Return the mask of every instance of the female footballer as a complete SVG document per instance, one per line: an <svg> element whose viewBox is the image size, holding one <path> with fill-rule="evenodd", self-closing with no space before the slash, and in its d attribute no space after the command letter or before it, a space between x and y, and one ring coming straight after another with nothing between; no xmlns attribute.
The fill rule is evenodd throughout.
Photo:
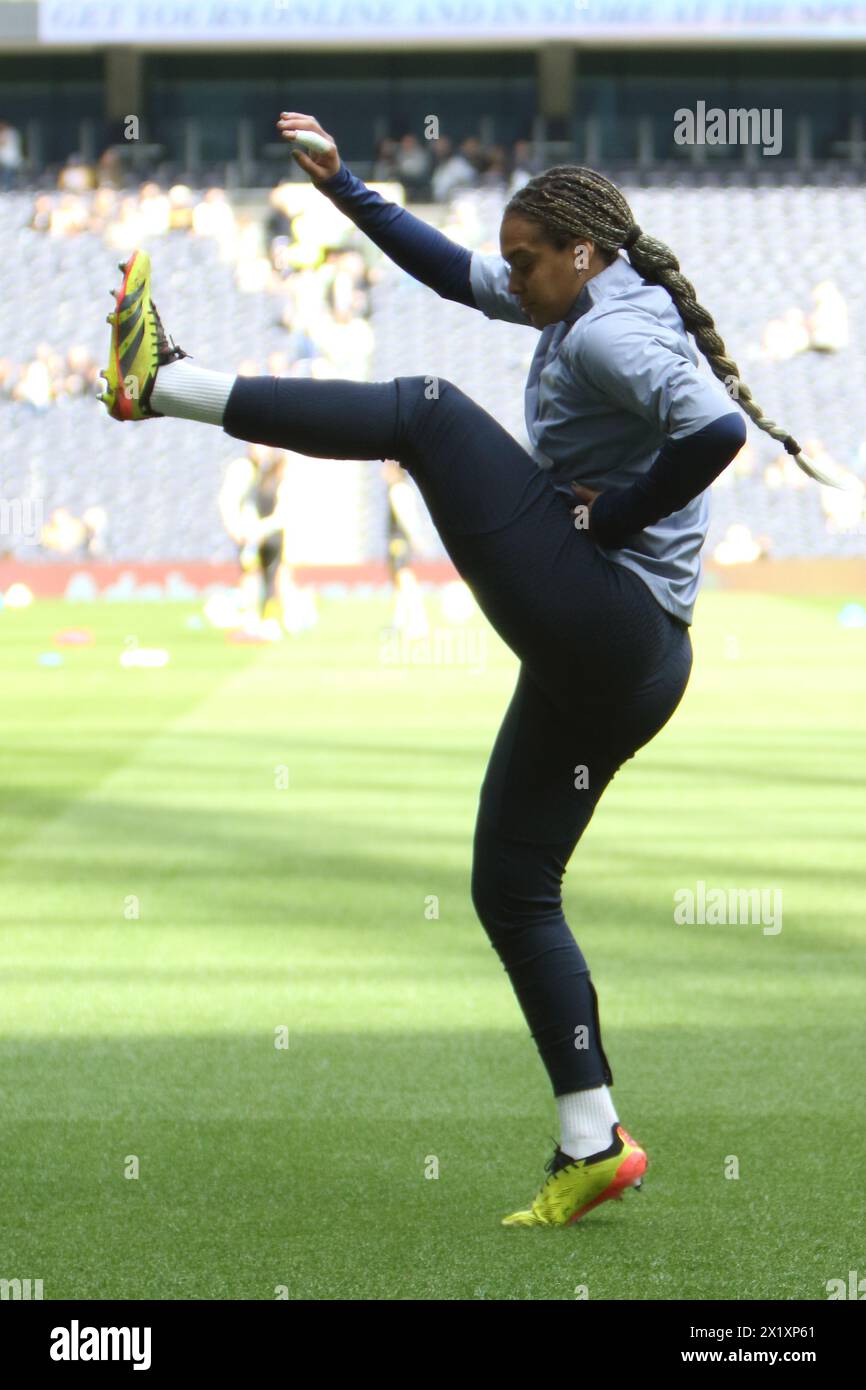
<svg viewBox="0 0 866 1390"><path fill-rule="evenodd" d="M530 453L451 381L417 376L378 382L233 376L200 368L166 334L151 299L149 256L137 250L125 266L112 323L111 354L102 401L119 421L171 416L211 423L234 438L327 458L397 460L414 476L449 555L491 624L519 659L519 674L481 788L473 848L472 901L516 993L554 1090L562 1132L531 1208L503 1218L506 1225L566 1225L641 1182L648 1156L620 1123L611 1096L612 1070L602 1045L597 996L588 965L562 913L561 882L569 859L614 773L666 724L684 695L693 662L689 631L700 580L700 552L710 520L706 490L746 441L743 411L816 476L795 440L760 411L671 249L638 228L619 189L592 169L563 165L534 177L507 202L500 229L501 255L471 252L368 188L341 163L334 139L308 114L283 112L276 125L309 178L397 264L442 297L540 332L524 395ZM690 332L718 380L699 373Z"/></svg>

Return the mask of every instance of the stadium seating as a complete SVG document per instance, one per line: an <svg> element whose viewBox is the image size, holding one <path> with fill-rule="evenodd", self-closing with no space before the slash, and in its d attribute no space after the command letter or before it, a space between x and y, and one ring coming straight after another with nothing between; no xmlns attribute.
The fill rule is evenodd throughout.
<svg viewBox="0 0 866 1390"><path fill-rule="evenodd" d="M619 180L640 225L671 246L704 305L714 317L730 354L762 409L803 443L817 436L834 460L862 476L866 475L862 399L866 370L863 329L866 324L866 205L859 182L777 183L759 175L681 174L675 181L631 172ZM537 334L520 326L494 322L441 300L396 270L375 301L376 377L408 372L448 375L524 443L523 386ZM837 534L828 533L820 501L821 488L805 478L803 488L768 488L762 480L765 466L780 457L780 445L752 426L748 436L756 457L752 476L728 476L712 493L712 520L705 553L710 552L733 522L746 522L754 535L766 535L773 556L856 555L866 550L863 529ZM845 291L850 323L850 347L838 353L805 352L784 363L764 360L759 349L765 323L796 305L809 312L813 284L831 278ZM469 193L488 250L497 248L502 202L496 193Z"/></svg>
<svg viewBox="0 0 866 1390"><path fill-rule="evenodd" d="M866 203L856 177L781 182L762 172L683 172L673 180L635 171L618 179L641 226L672 246L762 408L801 440L818 437L834 460L862 475L866 472L862 406L866 367ZM223 471L240 446L221 432L183 421L121 428L89 396L40 407L0 398L4 444L3 497L42 496L45 508L103 506L109 511L108 558L120 560L232 559L234 548L221 529L216 500ZM496 322L440 298L387 262L385 273L372 290L373 380L414 373L452 378L525 444L522 389L537 336L534 330ZM15 192L0 198L0 293L7 334L0 355L27 362L44 341L60 352L79 342L103 361L108 337L109 286L118 284L117 255L94 233L55 238L28 229L34 195ZM158 272L154 290L171 333L203 365L231 372L244 357L260 360L284 346L286 334L271 296L238 290L233 267L207 239L173 232L150 246ZM733 476L713 488L713 519L708 550L735 520L770 538L775 556L863 554L863 533L833 534L827 529L817 484L769 489L763 469L780 451L764 433L749 428L756 463L751 476ZM831 278L846 293L851 345L836 353L804 352L785 362L768 361L759 347L767 321L797 306L809 312L813 284ZM359 519L359 552L373 559L384 553L384 485L373 462ZM471 201L482 247L497 248L503 195L487 190L458 195ZM5 543L22 559L36 554L25 540ZM442 553L431 527L430 553Z"/></svg>

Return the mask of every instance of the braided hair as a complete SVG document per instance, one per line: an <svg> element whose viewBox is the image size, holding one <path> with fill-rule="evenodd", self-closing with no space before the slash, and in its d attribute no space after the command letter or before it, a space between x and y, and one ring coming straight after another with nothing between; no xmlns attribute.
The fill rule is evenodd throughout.
<svg viewBox="0 0 866 1390"><path fill-rule="evenodd" d="M619 189L600 173L582 166L557 165L539 174L518 190L507 203L503 216L513 215L529 218L541 224L549 240L560 251L576 238L591 240L608 266L614 262L621 247L627 250L631 265L646 282L659 285L668 291L684 323L718 379L755 424L784 446L804 472L821 482L839 486L804 453L792 435L762 412L747 385L740 378L737 364L727 356L725 345L709 312L699 303L692 283L681 273L679 262L669 246L645 233L635 222L628 204Z"/></svg>

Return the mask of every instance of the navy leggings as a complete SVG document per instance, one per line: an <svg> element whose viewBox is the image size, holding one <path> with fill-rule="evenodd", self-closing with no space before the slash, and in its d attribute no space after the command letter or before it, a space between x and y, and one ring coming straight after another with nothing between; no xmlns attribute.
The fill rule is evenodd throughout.
<svg viewBox="0 0 866 1390"><path fill-rule="evenodd" d="M667 723L685 692L693 660L688 626L664 611L638 576L611 561L583 530L576 529L569 499L552 488L545 474L504 428L453 384L441 378L401 377L385 382L238 377L227 404L223 429L233 437L325 458L398 460L414 477L449 555L489 621L521 662L515 689L494 745L480 794L473 853L472 894L474 906L505 968L557 1095L614 1082L601 1039L597 996L586 961L562 914L561 883L568 861L615 771Z"/></svg>

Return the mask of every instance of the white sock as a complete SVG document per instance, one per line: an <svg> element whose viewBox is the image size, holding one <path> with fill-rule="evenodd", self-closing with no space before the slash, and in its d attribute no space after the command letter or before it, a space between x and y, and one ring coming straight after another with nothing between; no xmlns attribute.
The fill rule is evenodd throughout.
<svg viewBox="0 0 866 1390"><path fill-rule="evenodd" d="M156 379L149 401L150 408L160 414L222 426L226 404L236 379L233 375L208 370L194 365L186 358L158 367Z"/></svg>
<svg viewBox="0 0 866 1390"><path fill-rule="evenodd" d="M583 1158L609 1148L612 1141L611 1126L619 1121L608 1087L603 1085L596 1088L577 1091L556 1097L561 1127L560 1149L574 1158Z"/></svg>

